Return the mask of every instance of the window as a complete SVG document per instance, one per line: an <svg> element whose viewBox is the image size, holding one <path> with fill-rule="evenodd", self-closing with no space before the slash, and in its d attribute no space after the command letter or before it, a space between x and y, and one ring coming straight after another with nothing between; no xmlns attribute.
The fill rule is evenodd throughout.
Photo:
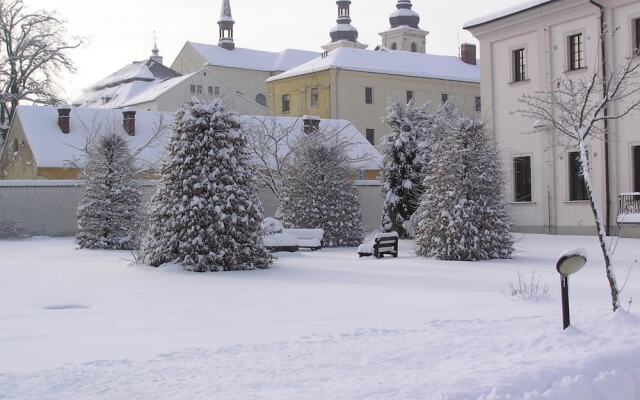
<svg viewBox="0 0 640 400"><path fill-rule="evenodd" d="M215 87L214 90L214 95L216 96L220 96L220 89L219 87Z"/></svg>
<svg viewBox="0 0 640 400"><path fill-rule="evenodd" d="M568 37L569 55L569 62L570 70L572 71L580 69L585 68L585 54L583 38L583 34L575 34Z"/></svg>
<svg viewBox="0 0 640 400"><path fill-rule="evenodd" d="M290 95L288 94L282 96L282 112L285 113L289 113L290 111Z"/></svg>
<svg viewBox="0 0 640 400"><path fill-rule="evenodd" d="M633 31L634 29L633 42L634 50L636 50L640 49L640 18L633 20Z"/></svg>
<svg viewBox="0 0 640 400"><path fill-rule="evenodd" d="M319 88L315 87L313 88L311 88L310 95L310 103L311 107L315 108L318 107L319 103Z"/></svg>
<svg viewBox="0 0 640 400"><path fill-rule="evenodd" d="M393 50L397 50L397 45L394 41L394 43L392 43L391 48Z"/></svg>
<svg viewBox="0 0 640 400"><path fill-rule="evenodd" d="M203 92L203 86L201 85L197 85L197 94L200 94L200 96Z"/></svg>
<svg viewBox="0 0 640 400"><path fill-rule="evenodd" d="M531 157L527 156L525 157L518 157L514 158L514 202L532 202Z"/></svg>
<svg viewBox="0 0 640 400"><path fill-rule="evenodd" d="M196 87L195 85L191 85L190 88L191 93L194 94L196 93Z"/></svg>
<svg viewBox="0 0 640 400"><path fill-rule="evenodd" d="M588 200L588 196L586 187L582 171L580 160L580 152L571 152L569 155L569 169L570 201L581 201Z"/></svg>
<svg viewBox="0 0 640 400"><path fill-rule="evenodd" d="M414 92L412 91L407 91L406 93L406 97L407 103L408 103L412 101L414 97Z"/></svg>
<svg viewBox="0 0 640 400"><path fill-rule="evenodd" d="M365 90L365 103L368 104L373 104L374 98L373 88L369 87L366 87Z"/></svg>
<svg viewBox="0 0 640 400"><path fill-rule="evenodd" d="M417 45L414 41L411 45L411 52L416 52L418 51L417 46Z"/></svg>
<svg viewBox="0 0 640 400"><path fill-rule="evenodd" d="M449 98L448 94L441 94L441 100L442 104L444 104L448 102Z"/></svg>
<svg viewBox="0 0 640 400"><path fill-rule="evenodd" d="M256 103L257 103L262 106L265 107L267 106L267 103L265 95L261 93L259 93L256 97L255 99Z"/></svg>
<svg viewBox="0 0 640 400"><path fill-rule="evenodd" d="M13 155L16 156L18 155L19 151L19 141L16 139L14 139L13 144Z"/></svg>
<svg viewBox="0 0 640 400"><path fill-rule="evenodd" d="M636 192L640 192L640 146L637 146L633 147L633 158L634 178L634 191Z"/></svg>
<svg viewBox="0 0 640 400"><path fill-rule="evenodd" d="M527 80L526 61L527 63L526 54L526 50L523 48L514 51L513 54L514 71L513 80L515 82L522 82Z"/></svg>
<svg viewBox="0 0 640 400"><path fill-rule="evenodd" d="M481 97L475 97L475 111L477 112L481 112L482 110L482 104Z"/></svg>
<svg viewBox="0 0 640 400"><path fill-rule="evenodd" d="M373 129L366 129L366 137L370 144L371 143L373 146L375 143L375 130Z"/></svg>
<svg viewBox="0 0 640 400"><path fill-rule="evenodd" d="M208 93L210 96L213 95L214 91L212 86L208 86Z"/></svg>

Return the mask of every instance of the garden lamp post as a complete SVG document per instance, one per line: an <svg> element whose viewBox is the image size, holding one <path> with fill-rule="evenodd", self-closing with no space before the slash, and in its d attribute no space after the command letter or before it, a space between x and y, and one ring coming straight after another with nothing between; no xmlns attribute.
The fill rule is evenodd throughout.
<svg viewBox="0 0 640 400"><path fill-rule="evenodd" d="M561 278L562 306L563 312L563 328L566 330L570 325L569 293L569 276L577 272L584 267L587 261L586 250L579 248L565 252L557 262L557 270L560 274Z"/></svg>

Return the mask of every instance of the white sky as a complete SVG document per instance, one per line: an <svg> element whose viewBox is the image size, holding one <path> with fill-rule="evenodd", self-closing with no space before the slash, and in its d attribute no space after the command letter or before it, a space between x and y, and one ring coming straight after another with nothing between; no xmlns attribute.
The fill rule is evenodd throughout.
<svg viewBox="0 0 640 400"><path fill-rule="evenodd" d="M54 9L68 21L68 34L84 37L87 41L83 48L72 52L79 73L65 80L63 86L71 100L79 94L82 89L131 62L148 58L153 42L153 32L157 31L159 47L167 65L171 64L186 40L217 44L218 34L217 22L222 0L24 0L28 7ZM329 41L329 29L335 25L337 7L334 0L230 0L235 23L235 46L277 51L287 48L321 51L320 46ZM431 32L427 39L427 53L457 55L459 43L472 40L471 35L460 28L466 21L513 5L515 0L413 0L414 8L421 16L421 27ZM389 27L388 15L395 9L396 0L353 0L351 12L354 26L360 31L359 41L373 48L381 42L378 33Z"/></svg>

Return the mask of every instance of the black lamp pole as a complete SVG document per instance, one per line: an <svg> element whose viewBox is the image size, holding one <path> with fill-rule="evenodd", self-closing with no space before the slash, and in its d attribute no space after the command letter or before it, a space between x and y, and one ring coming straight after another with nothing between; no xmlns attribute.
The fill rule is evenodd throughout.
<svg viewBox="0 0 640 400"><path fill-rule="evenodd" d="M571 325L570 318L569 293L569 277L565 275L561 275L561 286L562 298L563 320L563 329L565 330Z"/></svg>

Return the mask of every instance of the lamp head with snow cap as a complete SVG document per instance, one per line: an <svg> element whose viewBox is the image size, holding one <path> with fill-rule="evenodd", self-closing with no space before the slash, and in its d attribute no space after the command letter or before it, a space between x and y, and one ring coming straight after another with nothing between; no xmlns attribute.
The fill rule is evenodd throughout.
<svg viewBox="0 0 640 400"><path fill-rule="evenodd" d="M558 261L556 266L557 270L561 275L565 276L569 276L576 273L580 270L586 265L587 259L586 251L581 248L577 248L568 251L563 254Z"/></svg>

